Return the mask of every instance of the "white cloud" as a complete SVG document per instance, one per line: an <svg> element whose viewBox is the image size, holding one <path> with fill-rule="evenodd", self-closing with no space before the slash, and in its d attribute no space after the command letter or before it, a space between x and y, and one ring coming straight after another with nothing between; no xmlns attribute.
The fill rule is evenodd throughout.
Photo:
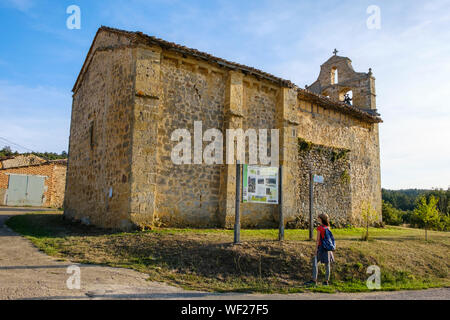
<svg viewBox="0 0 450 320"><path fill-rule="evenodd" d="M34 4L32 0L5 0L6 5L7 5L16 9L20 11L25 12L32 8Z"/></svg>

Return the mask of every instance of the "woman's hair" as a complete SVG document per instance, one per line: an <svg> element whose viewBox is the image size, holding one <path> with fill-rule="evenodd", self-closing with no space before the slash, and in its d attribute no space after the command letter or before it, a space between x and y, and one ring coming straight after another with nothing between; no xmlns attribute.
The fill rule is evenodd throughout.
<svg viewBox="0 0 450 320"><path fill-rule="evenodd" d="M329 226L329 218L327 214L323 213L318 216L321 220L324 225Z"/></svg>

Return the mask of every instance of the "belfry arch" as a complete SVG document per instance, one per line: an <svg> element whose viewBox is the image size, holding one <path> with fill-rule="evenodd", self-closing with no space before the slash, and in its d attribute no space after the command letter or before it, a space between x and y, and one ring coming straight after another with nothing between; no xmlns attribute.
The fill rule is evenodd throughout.
<svg viewBox="0 0 450 320"><path fill-rule="evenodd" d="M306 87L309 91L326 96L333 100L344 102L346 93L351 99L351 103L346 103L364 110L368 111L372 113L376 113L376 104L375 81L371 69L367 72L356 72L353 68L351 60L347 57L337 55L338 50L334 50L334 55L321 65L320 73L317 80L311 85Z"/></svg>

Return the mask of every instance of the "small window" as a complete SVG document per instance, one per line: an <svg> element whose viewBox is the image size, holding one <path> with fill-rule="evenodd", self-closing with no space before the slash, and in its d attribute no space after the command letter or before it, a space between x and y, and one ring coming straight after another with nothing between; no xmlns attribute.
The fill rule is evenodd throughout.
<svg viewBox="0 0 450 320"><path fill-rule="evenodd" d="M95 123L91 122L89 130L90 147L92 150L94 147L94 124Z"/></svg>
<svg viewBox="0 0 450 320"><path fill-rule="evenodd" d="M335 67L334 66L331 70L331 82L332 86L334 84L338 84L338 69Z"/></svg>

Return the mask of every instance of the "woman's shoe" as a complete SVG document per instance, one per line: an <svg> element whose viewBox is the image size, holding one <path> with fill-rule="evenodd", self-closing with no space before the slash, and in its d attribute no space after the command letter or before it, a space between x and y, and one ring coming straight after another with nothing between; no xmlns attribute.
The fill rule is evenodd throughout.
<svg viewBox="0 0 450 320"><path fill-rule="evenodd" d="M307 282L303 285L308 286L317 286L317 281L316 281L311 280Z"/></svg>

